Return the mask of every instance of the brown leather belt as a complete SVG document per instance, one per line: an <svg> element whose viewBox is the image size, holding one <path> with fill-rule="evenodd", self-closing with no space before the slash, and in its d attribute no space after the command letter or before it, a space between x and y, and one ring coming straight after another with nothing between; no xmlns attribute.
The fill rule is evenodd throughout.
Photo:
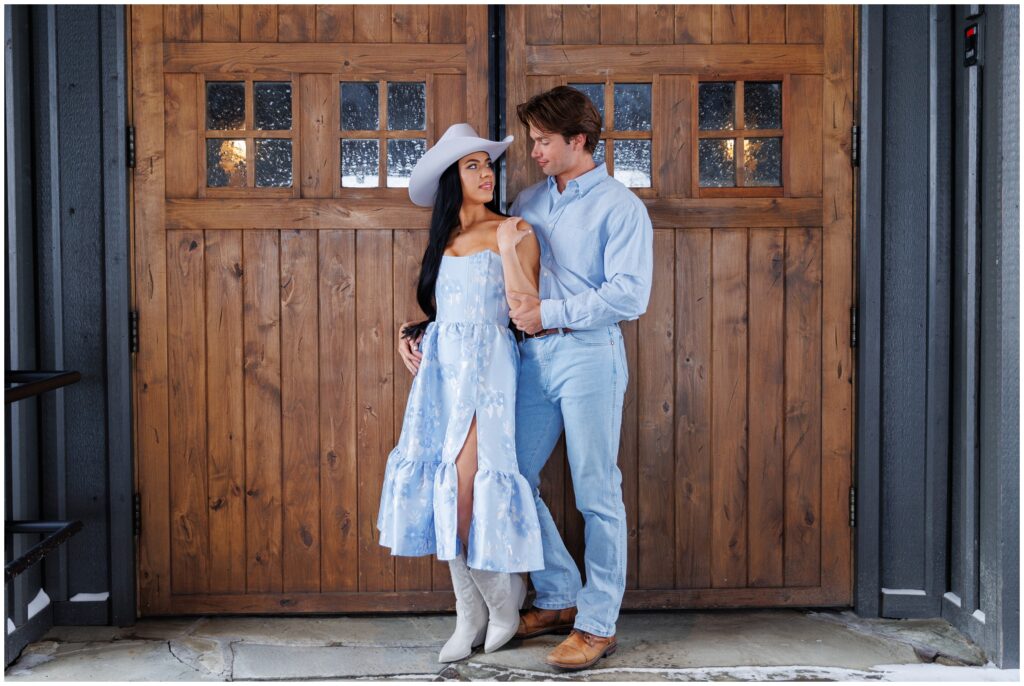
<svg viewBox="0 0 1024 686"><path fill-rule="evenodd" d="M570 328L565 327L561 328L555 328L543 329L533 334L529 334L519 330L516 330L516 336L519 341L523 341L529 338L540 338L555 333L564 334L574 331Z"/></svg>

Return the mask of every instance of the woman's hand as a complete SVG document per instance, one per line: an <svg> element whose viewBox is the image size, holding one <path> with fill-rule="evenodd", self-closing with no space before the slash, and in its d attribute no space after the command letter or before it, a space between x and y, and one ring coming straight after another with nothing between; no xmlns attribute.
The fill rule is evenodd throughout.
<svg viewBox="0 0 1024 686"><path fill-rule="evenodd" d="M497 239L499 250L504 251L515 250L516 246L528 235L532 232L528 226L522 230L517 227L522 217L510 217L500 223L497 229Z"/></svg>
<svg viewBox="0 0 1024 686"><path fill-rule="evenodd" d="M402 338L402 330L416 322L404 322L399 328L397 337L398 341L398 352L404 364L415 377L422 359L422 355L417 348L422 338L422 333L414 339L406 338Z"/></svg>

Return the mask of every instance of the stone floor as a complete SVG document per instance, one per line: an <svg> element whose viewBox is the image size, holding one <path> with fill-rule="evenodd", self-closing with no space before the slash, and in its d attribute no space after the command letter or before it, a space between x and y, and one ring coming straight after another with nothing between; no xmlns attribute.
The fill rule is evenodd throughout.
<svg viewBox="0 0 1024 686"><path fill-rule="evenodd" d="M377 617L199 617L140 620L134 627L55 627L41 640L28 646L4 674L7 681L193 681L357 679L518 681L523 680L657 681L854 680L977 680L1019 681L1019 670L998 670L988 661L982 651L942 620L875 620L859 618L850 612L795 610L721 610L623 613L618 624L619 650L587 671L566 674L544 664L544 656L562 637L548 636L512 643L492 654L477 653L458 664L438 664L437 653L455 625L453 615L416 615Z"/></svg>

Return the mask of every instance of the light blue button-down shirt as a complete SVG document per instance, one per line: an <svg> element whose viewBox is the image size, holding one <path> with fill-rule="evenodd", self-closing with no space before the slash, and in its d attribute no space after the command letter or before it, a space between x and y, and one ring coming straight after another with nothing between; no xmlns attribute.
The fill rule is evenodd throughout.
<svg viewBox="0 0 1024 686"><path fill-rule="evenodd" d="M620 182L608 175L603 163L569 182L560 194L553 176L522 191L511 205L510 214L521 217L533 226L541 248L540 296L542 328L591 329L637 318L646 311L650 293L653 267L653 229L646 207L636 195Z"/></svg>

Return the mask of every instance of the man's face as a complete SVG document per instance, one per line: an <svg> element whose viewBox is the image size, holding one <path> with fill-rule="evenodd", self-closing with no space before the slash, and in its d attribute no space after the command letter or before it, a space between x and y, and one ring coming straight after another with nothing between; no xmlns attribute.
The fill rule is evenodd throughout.
<svg viewBox="0 0 1024 686"><path fill-rule="evenodd" d="M548 133L540 130L531 124L529 134L533 144L531 156L539 165L542 171L549 176L556 176L577 167L581 164L586 153L584 147L585 137L582 133L570 138L568 144L562 135L558 133Z"/></svg>

